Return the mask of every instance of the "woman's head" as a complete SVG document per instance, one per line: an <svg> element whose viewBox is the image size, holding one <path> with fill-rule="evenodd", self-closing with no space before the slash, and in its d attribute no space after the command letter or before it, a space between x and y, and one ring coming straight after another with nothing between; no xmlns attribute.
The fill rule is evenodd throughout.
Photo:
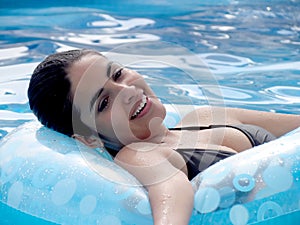
<svg viewBox="0 0 300 225"><path fill-rule="evenodd" d="M68 70L73 64L75 62L79 60L84 56L90 54L94 54L101 55L97 52L92 50L71 50L66 52L56 53L49 56L37 66L32 75L29 86L28 91L29 104L31 109L41 123L50 128L69 136L73 136L72 115L72 100L70 95L71 87L71 83L67 76L68 74ZM88 132L88 129L82 123L82 133ZM75 112L73 116L77 116Z"/></svg>
<svg viewBox="0 0 300 225"><path fill-rule="evenodd" d="M165 114L164 108L141 76L137 72L124 68L118 64L110 61L99 53L92 50L74 50L55 54L48 57L35 69L31 79L28 91L29 102L31 108L41 123L55 130L71 136L77 134L87 136L92 135L95 131L111 143L115 143L120 146L138 140L144 140L154 135L154 130L152 126L157 126L158 121L160 124Z"/></svg>

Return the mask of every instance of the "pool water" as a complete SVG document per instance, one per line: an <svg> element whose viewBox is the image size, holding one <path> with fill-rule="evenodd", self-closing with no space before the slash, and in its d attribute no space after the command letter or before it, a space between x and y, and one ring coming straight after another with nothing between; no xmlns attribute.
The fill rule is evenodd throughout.
<svg viewBox="0 0 300 225"><path fill-rule="evenodd" d="M93 48L102 52L109 52L116 48L135 49L141 57L147 51L156 61L136 62L131 66L143 74L162 101L167 104L214 104L219 98L224 105L229 106L297 114L300 112L300 90L299 86L300 68L300 0L246 1L223 0L217 1L197 1L187 0L182 3L178 0L170 1L151 0L147 1L101 1L92 0L68 1L16 1L0 0L0 7L0 113L0 132L1 138L18 126L34 118L29 108L26 92L31 73L37 64L47 55L59 51L76 48ZM202 70L203 65L208 68L210 75L208 84ZM177 59L180 65L163 60L170 56ZM189 62L190 57L199 60L199 64ZM187 55L174 51L177 49L187 51ZM187 67L194 71L187 74ZM202 90L207 87L205 94Z"/></svg>

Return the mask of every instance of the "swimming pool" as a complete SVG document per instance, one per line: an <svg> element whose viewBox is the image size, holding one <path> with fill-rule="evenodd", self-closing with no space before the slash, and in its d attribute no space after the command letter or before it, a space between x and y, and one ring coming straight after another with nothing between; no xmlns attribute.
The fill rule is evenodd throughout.
<svg viewBox="0 0 300 225"><path fill-rule="evenodd" d="M103 52L109 52L122 44L124 51L129 46L138 48L143 55L146 51L161 62L137 62L132 66L144 74L164 103L181 104L198 104L215 103L216 99L222 99L221 103L232 106L289 113L299 113L300 99L299 89L300 62L299 50L300 42L299 36L300 28L300 4L298 0L279 0L254 2L250 1L217 0L196 2L191 0L184 1L184 6L179 0L171 1L152 0L145 2L135 0L127 1L118 0L110 2L105 1L81 0L75 2L67 1L14 1L1 0L0 57L0 128L1 138L18 126L34 118L29 109L26 91L31 72L37 64L48 54L70 48L94 48ZM211 87L201 72L201 67L189 76L181 70L183 65L197 68L197 64L187 64L182 54L176 55L175 49L186 51L207 65L211 73L209 78L212 84L217 84L217 90ZM160 60L170 55L170 50L176 58L181 58L180 66ZM209 86L210 102L206 97L201 88L203 83Z"/></svg>
<svg viewBox="0 0 300 225"><path fill-rule="evenodd" d="M198 57L208 66L221 92L213 94L224 99L224 105L289 113L299 113L300 99L299 85L300 65L299 47L300 17L298 13L300 9L300 3L296 0L261 1L255 4L250 1L201 1L197 4L193 1L186 1L184 5L177 1L163 1L153 0L146 3L138 1L114 1L110 3L106 1L76 1L76 3L67 1L14 1L1 0L0 57L0 129L2 137L17 126L33 118L28 106L26 90L32 70L45 56L56 51L72 48L94 48L105 53L123 44L136 44L135 46L148 42L147 48L157 49L152 58L169 54L168 49L161 50L160 42L170 43L186 49ZM182 75L180 70L171 65L157 66L142 64L135 68L141 72L147 75L152 86L165 103L185 104L188 98L190 104L203 104L207 103L199 86L203 81L201 75L197 77L191 77Z"/></svg>

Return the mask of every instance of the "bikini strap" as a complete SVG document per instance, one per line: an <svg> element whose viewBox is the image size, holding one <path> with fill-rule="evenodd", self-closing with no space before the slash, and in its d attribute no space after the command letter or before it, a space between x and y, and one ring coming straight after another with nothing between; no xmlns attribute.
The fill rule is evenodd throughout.
<svg viewBox="0 0 300 225"><path fill-rule="evenodd" d="M179 127L169 128L169 130L203 130L216 128L229 127L233 127L229 125L210 125L208 126L195 126Z"/></svg>

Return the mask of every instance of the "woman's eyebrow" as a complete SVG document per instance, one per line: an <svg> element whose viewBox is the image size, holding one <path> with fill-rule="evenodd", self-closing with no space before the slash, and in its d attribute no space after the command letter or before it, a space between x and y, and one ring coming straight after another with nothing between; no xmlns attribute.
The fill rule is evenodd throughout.
<svg viewBox="0 0 300 225"><path fill-rule="evenodd" d="M112 65L114 62L113 61L109 61L109 63L107 65L107 75L106 73L107 77L110 77L111 69Z"/></svg>
<svg viewBox="0 0 300 225"><path fill-rule="evenodd" d="M93 106L103 91L104 89L103 87L99 89L94 95L91 100L90 105L90 111L92 111ZM107 65L107 72L106 74L108 78L110 77L111 69L113 62L114 61L109 61Z"/></svg>

